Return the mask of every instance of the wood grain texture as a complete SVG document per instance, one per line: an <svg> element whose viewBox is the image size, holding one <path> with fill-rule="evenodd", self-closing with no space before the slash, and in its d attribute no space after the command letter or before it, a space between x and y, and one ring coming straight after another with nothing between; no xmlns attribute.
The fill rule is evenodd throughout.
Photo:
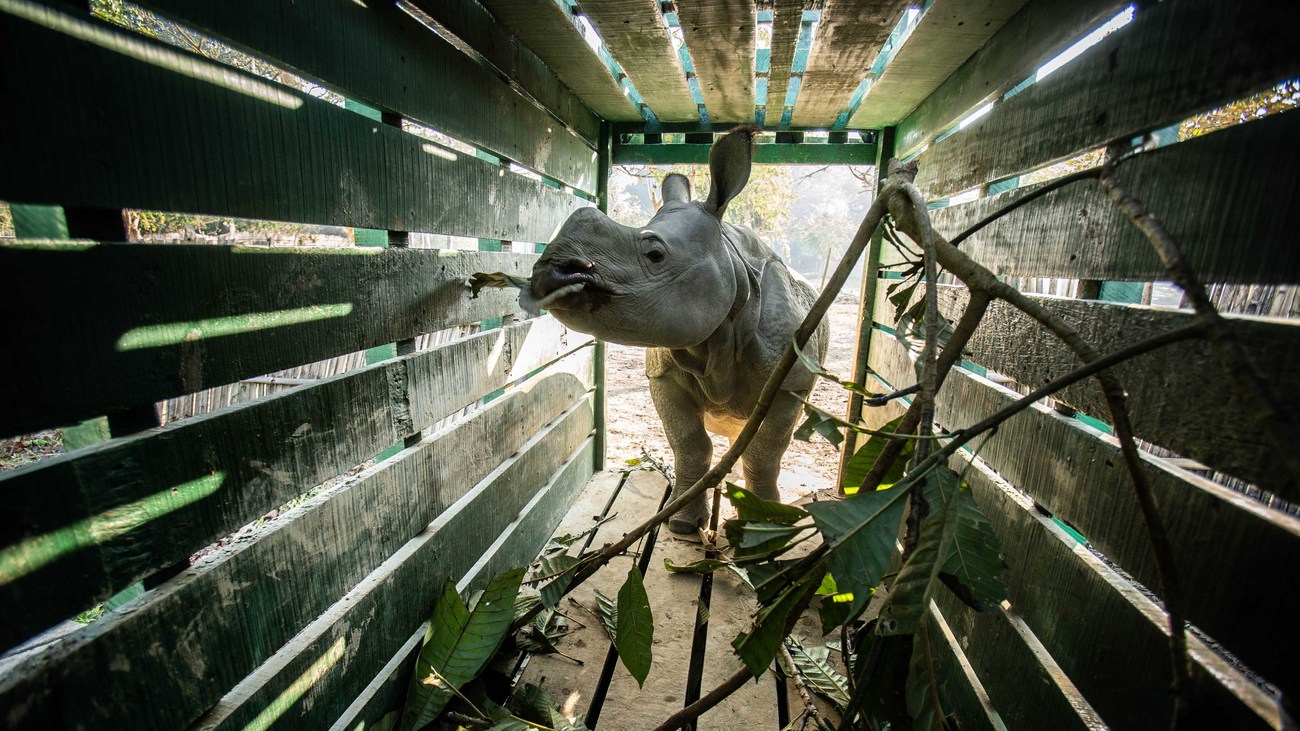
<svg viewBox="0 0 1300 731"><path fill-rule="evenodd" d="M906 157L952 127L969 112L1000 97L1012 88L1035 73L1037 68L1116 13L1127 4L1124 0L1031 0L994 35L897 125L898 157Z"/></svg>
<svg viewBox="0 0 1300 731"><path fill-rule="evenodd" d="M187 24L195 26L319 81L349 97L379 108L391 110L587 192L595 191L595 153L587 142L564 127L546 110L514 91L509 84L392 4L376 3L368 6L345 0L306 3L244 0L238 2L196 3L179 0L151 0L144 5Z"/></svg>
<svg viewBox="0 0 1300 731"><path fill-rule="evenodd" d="M765 107L765 127L776 127L783 116L784 102L787 94L798 37L802 22L802 14L805 4L799 0L774 0L773 7L773 22L769 62L769 76L767 100Z"/></svg>
<svg viewBox="0 0 1300 731"><path fill-rule="evenodd" d="M1130 25L1101 41L1061 70L1007 100L975 123L922 154L916 183L930 199L943 198L976 185L1023 172L1078 152L1168 125L1216 105L1234 100L1300 74L1300 55L1294 53L1293 21L1296 8L1260 0L1224 4L1213 0L1188 0L1147 6Z"/></svg>
<svg viewBox="0 0 1300 731"><path fill-rule="evenodd" d="M952 469L961 470L1000 541L1011 605L1093 708L1111 728L1141 730L1167 727L1172 708L1167 696L1170 678L1164 617L1159 608L1043 514L980 461L971 464L964 453L951 460ZM1261 716L1223 683L1231 686L1259 706L1268 697L1197 640L1192 639L1193 681L1190 694L1198 724L1208 728L1259 729L1270 727ZM1003 702L1019 704L1029 698L1012 695ZM1033 717L1032 709L1011 715Z"/></svg>
<svg viewBox="0 0 1300 731"><path fill-rule="evenodd" d="M611 54L618 62L646 103L660 120L668 122L687 122L699 120L699 115L676 52L668 34L658 0L585 0L581 4L582 9L605 43Z"/></svg>
<svg viewBox="0 0 1300 731"><path fill-rule="evenodd" d="M1294 582L1279 582L1300 560L1300 519L1265 507L1242 494L1174 468L1156 457L1144 460L1157 506L1168 532L1183 586L1184 612L1190 621L1288 694L1294 691L1294 674L1289 671L1286 660L1297 647L1288 635L1271 631L1292 614L1290 607L1300 602ZM981 459L1047 511L1079 530L1093 547L1150 589L1159 585L1144 530L1117 443L1075 420L1038 405L1003 423L995 437L979 442ZM1015 400L1018 396L962 369L954 369L941 389L937 405L938 423L949 431L972 424ZM896 388L910 385L916 381L910 360L894 338L878 330L873 336L870 367ZM1224 576L1232 576L1232 591L1224 590Z"/></svg>
<svg viewBox="0 0 1300 731"><path fill-rule="evenodd" d="M590 145L597 145L600 120L583 101L558 79L554 72L503 25L497 22L477 0L412 0L412 4L430 16L445 30L449 40L482 60L493 69L517 91L537 100L539 104L553 112Z"/></svg>
<svg viewBox="0 0 1300 731"><path fill-rule="evenodd" d="M900 0L828 0L823 8L798 100L792 116L792 125L798 127L829 127L834 124L839 114L848 108L852 95L867 74L881 47L909 4Z"/></svg>
<svg viewBox="0 0 1300 731"><path fill-rule="evenodd" d="M34 21L0 12L0 94L6 98L41 101L14 105L0 123L0 200L95 208L137 208L525 241L544 242L570 212L587 203L579 198L471 156L447 152L435 155L425 140L303 94L98 21L81 20L52 9L34 7Z"/></svg>
<svg viewBox="0 0 1300 731"><path fill-rule="evenodd" d="M685 2L678 4L678 13L686 43L690 50L706 108L711 122L753 122L755 107L754 93L755 19L753 3L743 0L719 0L715 2Z"/></svg>
<svg viewBox="0 0 1300 731"><path fill-rule="evenodd" d="M1289 489L1274 466L1269 442L1259 438L1255 417L1243 409L1233 384L1234 374L1224 373L1207 341L1199 340L1175 344L1139 357L1112 369L1127 391L1132 421L1136 436L1272 491ZM970 360L1033 388L1070 373L1079 366L1079 360L1054 337L1026 315L1000 301L993 304L969 344ZM1158 334L1192 325L1196 316L1190 310L1173 310L1035 295L1025 295L1072 326L1101 353L1109 353ZM1235 333L1283 411L1300 411L1300 384L1293 375L1300 370L1300 322L1229 315ZM1054 398L1109 424L1110 411L1094 378L1060 391ZM967 304L965 287L941 287L941 313L955 323ZM881 292L876 310L888 325L893 313Z"/></svg>
<svg viewBox="0 0 1300 731"><path fill-rule="evenodd" d="M1007 731L1005 726L977 676L958 640L934 604L926 615L935 651L936 668L940 683L939 692L944 711L955 716L961 729L972 731Z"/></svg>
<svg viewBox="0 0 1300 731"><path fill-rule="evenodd" d="M1156 215L1179 242L1189 262L1203 282L1290 283L1300 281L1300 255L1294 245L1294 232L1300 224L1300 183L1292 173L1300 159L1294 140L1300 133L1300 117L1281 115L1233 127L1139 155L1119 166L1117 178ZM1083 180L1053 191L981 229L961 244L961 248L996 274L1115 280L1164 280L1170 277L1148 241L1116 207L1095 181ZM1031 187L931 212L937 232L952 237L1017 198L1035 190Z"/></svg>
<svg viewBox="0 0 1300 731"><path fill-rule="evenodd" d="M588 341L548 319L523 322L434 349L398 358L206 416L189 419L7 473L0 482L0 549L6 581L0 585L0 602L11 608L0 632L0 644L7 648L178 561L320 483L339 474ZM146 519L126 530L80 536L66 526L107 524L113 516L128 510L146 510ZM211 496L169 505L160 498L206 475L213 481ZM583 348L558 366L589 379L591 350Z"/></svg>
<svg viewBox="0 0 1300 731"><path fill-rule="evenodd" d="M876 159L876 145L856 143L848 144L782 144L758 144L752 161L756 164L817 165L844 164L863 165L873 164ZM614 146L612 158L615 165L674 164L707 164L710 145L695 144L630 144Z"/></svg>
<svg viewBox="0 0 1300 731"><path fill-rule="evenodd" d="M541 474L524 489L515 488L510 492L530 499L519 508L498 509L491 500L476 500L443 515L311 625L197 723L196 730L241 729L293 689L295 681L340 640L351 652L319 676L299 701L278 718L288 728L325 729L348 707L350 700L371 682L428 617L445 576L460 577L457 588L463 595L485 586L495 574L530 563L593 471L592 439L586 440L549 476ZM462 536L462 541L452 545L434 539L446 531ZM478 520L495 532L480 530Z"/></svg>
<svg viewBox="0 0 1300 731"><path fill-rule="evenodd" d="M878 78L871 85L856 112L850 117L848 127L856 129L871 129L895 125L911 112L992 36L1024 5L1026 0L981 0L974 2L951 0L936 0L922 15L911 35L900 48Z"/></svg>
<svg viewBox="0 0 1300 731"><path fill-rule="evenodd" d="M9 720L22 727L96 726L128 718L142 727L174 728L185 726L380 565L402 555L404 543L422 538L444 556L429 564L458 577L471 566L547 478L591 432L590 399L582 398L586 384L561 370L555 377L542 377L531 391L502 399L438 439L412 447L205 558L179 578L138 601L132 610L108 616L3 682L0 689L6 707L20 709ZM59 697L79 697L98 701L60 705ZM149 704L165 687L168 704ZM149 684L131 683L142 673L153 679ZM121 683L109 678L124 672Z"/></svg>
<svg viewBox="0 0 1300 731"><path fill-rule="evenodd" d="M9 386L0 395L0 431L7 435L57 425L411 337L516 311L516 290L486 289L474 300L465 282L475 272L501 271L528 277L535 255L400 249L299 250L197 245L20 245L0 245L0 268L25 274L0 292L0 309L9 313L48 299L50 292L75 292L78 296L49 301L39 317L13 322L8 337L12 348L28 357L0 360L0 376Z"/></svg>
<svg viewBox="0 0 1300 731"><path fill-rule="evenodd" d="M598 115L605 120L635 121L643 118L575 26L568 12L553 0L485 0L483 4L493 16L555 72L558 78Z"/></svg>

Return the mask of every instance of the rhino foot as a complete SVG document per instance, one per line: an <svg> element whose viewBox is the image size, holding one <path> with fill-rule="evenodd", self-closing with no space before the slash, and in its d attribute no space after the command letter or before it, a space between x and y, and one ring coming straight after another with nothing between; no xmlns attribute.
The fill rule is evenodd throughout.
<svg viewBox="0 0 1300 731"><path fill-rule="evenodd" d="M672 516L668 522L669 530L675 534L690 535L697 534L700 527L707 525L709 513L706 503L702 496L684 507Z"/></svg>

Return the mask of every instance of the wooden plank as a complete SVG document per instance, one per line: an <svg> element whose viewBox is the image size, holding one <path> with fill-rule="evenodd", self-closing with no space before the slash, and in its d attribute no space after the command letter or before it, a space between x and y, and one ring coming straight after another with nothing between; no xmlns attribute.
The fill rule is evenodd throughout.
<svg viewBox="0 0 1300 731"><path fill-rule="evenodd" d="M1295 638L1270 630L1283 623L1300 600L1295 583L1276 581L1300 562L1300 518L1267 508L1244 495L1194 475L1167 467L1159 458L1143 456L1148 476L1179 567L1186 618L1290 696L1295 680L1285 661L1297 648ZM1160 585L1117 443L1078 421L1037 405L1003 423L995 437L981 443L981 458L1040 505L1081 532L1094 547L1148 588ZM1016 399L1019 395L961 369L953 369L938 397L936 421L950 430L970 425ZM916 376L899 342L879 330L873 335L871 367L895 388L913 384ZM1233 576L1231 591L1224 585L1223 576Z"/></svg>
<svg viewBox="0 0 1300 731"><path fill-rule="evenodd" d="M504 26L497 22L477 0L412 0L412 4L428 15L443 29L448 40L480 59L519 92L529 96L554 113L576 133L593 146L597 143L600 120L583 101L558 79L553 71Z"/></svg>
<svg viewBox="0 0 1300 731"><path fill-rule="evenodd" d="M1025 5L1026 0L981 0L975 3L952 0L936 0L922 15L913 31L878 78L874 80L848 124L849 128L866 129L895 125L911 112Z"/></svg>
<svg viewBox="0 0 1300 731"><path fill-rule="evenodd" d="M509 84L392 4L379 3L368 6L344 0L326 3L264 2L249 0L238 2L196 3L179 0L148 0L144 5L277 62L371 106L391 110L587 192L594 192L595 174L593 149L585 140L556 123L548 111L516 93Z"/></svg>
<svg viewBox="0 0 1300 731"><path fill-rule="evenodd" d="M101 690L114 673L143 673L158 678L146 687L128 683L150 698L165 690L170 701L132 721L170 728L186 726L322 612L416 536L426 536L438 552L453 554L436 562L459 577L533 495L535 485L552 472L591 431L590 400L573 401L572 375L541 379L531 392L498 401L470 421L434 441L413 446L247 537L232 543L124 612L110 616L46 655L46 661L5 680L0 692L9 708L25 699L19 720L30 725L46 718L48 727L103 724L139 705L151 705L125 691L115 690L110 701ZM94 703L60 704L56 699L64 696L102 699ZM427 529L430 522L461 521L443 530ZM118 656L127 660L127 669L106 664ZM143 652L153 642L170 649L165 652Z"/></svg>
<svg viewBox="0 0 1300 731"><path fill-rule="evenodd" d="M745 666L731 644L741 632L750 632L758 604L753 591L729 571L715 572L708 618L708 638L704 659L702 693L707 694ZM733 729L776 728L777 692L770 670L756 681L748 682L717 706L701 716L697 725L698 731L729 731ZM691 553L678 560L696 561L706 557L700 546L696 545ZM806 613L800 622L816 622L814 613ZM694 616L696 607L693 601L688 608ZM792 709L800 708L797 701ZM792 717L798 713L792 710Z"/></svg>
<svg viewBox="0 0 1300 731"><path fill-rule="evenodd" d="M555 226L586 201L477 158L436 148L421 138L261 79L94 20L83 20L51 8L24 3L0 11L0 64L9 71L0 80L0 92L5 98L41 101L16 105L5 115L0 137L0 200L97 208L139 208L525 241L547 241Z"/></svg>
<svg viewBox="0 0 1300 731"><path fill-rule="evenodd" d="M1071 65L1010 98L958 134L937 145L922 156L916 183L930 199L942 198L981 183L1020 173L1113 140L1121 140L1179 121L1195 113L1244 96L1300 74L1300 55L1295 54L1293 34L1289 32L1294 9L1262 0L1226 4L1212 0L1187 0L1176 3L1160 3L1146 7L1128 27L1106 38L1076 59Z"/></svg>
<svg viewBox="0 0 1300 731"><path fill-rule="evenodd" d="M963 454L953 457L952 467L961 470L1000 541L1003 556L1009 567L1005 575L1012 606L1103 720L1113 729L1148 729L1168 727L1172 706L1167 697L1170 679L1164 616L1157 606L1042 513L986 465ZM1198 723L1206 728L1267 728L1258 711L1268 711L1276 718L1276 708L1266 708L1267 696L1192 636L1194 683L1189 691ZM1257 707L1249 706L1228 688L1233 687Z"/></svg>
<svg viewBox="0 0 1300 731"><path fill-rule="evenodd" d="M1291 115L1281 115L1244 124L1139 155L1119 167L1118 178L1161 220L1180 243L1192 267L1205 282L1293 283L1300 274L1300 256L1293 245L1294 232L1300 223L1294 202L1300 198L1300 185L1292 173L1300 155L1292 143L1300 132L1300 120ZM1164 280L1170 277L1144 236L1122 215L1095 181L1080 181L1048 194L980 230L960 247L997 274L1114 280ZM936 230L951 237L1017 198L1032 192L1034 187L931 212ZM1245 252L1237 243L1251 241Z"/></svg>
<svg viewBox="0 0 1300 731"><path fill-rule="evenodd" d="M0 644L7 648L155 572L182 561L201 548L315 486L562 355L573 341L585 341L549 319L523 323L330 378L310 387L291 390L209 416L186 420L5 474L0 483L0 563L5 581L0 586L0 602L11 608L0 634ZM591 352L585 348L557 366L586 378ZM115 516L145 513L124 526L111 523Z"/></svg>
<svg viewBox="0 0 1300 731"><path fill-rule="evenodd" d="M49 292L76 292L78 296L48 302L40 317L11 322L9 343L28 357L0 361L0 378L10 386L0 396L0 433L21 433L156 401L253 376L516 311L516 290L485 290L474 300L464 282L475 272L503 271L528 276L536 255L401 249L294 250L200 245L78 244L16 244L0 245L0 268L25 274L0 292L0 309L10 313L48 299Z"/></svg>
<svg viewBox="0 0 1300 731"><path fill-rule="evenodd" d="M876 144L813 144L799 143L795 144L759 144L752 162L759 164L814 165L840 164L865 165L874 164L876 157ZM707 164L710 145L700 144L616 144L613 149L613 161L615 165Z"/></svg>
<svg viewBox="0 0 1300 731"><path fill-rule="evenodd" d="M1237 376L1223 372L1207 341L1199 340L1176 344L1139 357L1112 370L1126 388L1135 435L1274 492L1285 488L1285 477L1273 469L1272 447L1259 437L1255 417L1242 406L1231 380ZM1052 335L1014 308L997 301L989 311L968 346L971 360L1033 388L1077 369L1079 361ZM1026 296L1071 325L1101 353L1110 353L1138 341L1193 324L1194 312L1033 295ZM1300 383L1293 377L1300 367L1300 322L1240 316L1227 316L1251 360L1284 411L1300 411ZM1110 411L1094 378L1060 391L1055 398L1095 418L1110 422ZM959 318L968 298L964 287L941 287L941 310L952 322ZM891 316L892 310L879 302L876 311Z"/></svg>
<svg viewBox="0 0 1300 731"><path fill-rule="evenodd" d="M710 122L754 122L754 97L755 21L753 3L742 0L722 0L709 3L681 3L677 7L685 40L690 52Z"/></svg>
<svg viewBox="0 0 1300 731"><path fill-rule="evenodd" d="M971 731L1008 731L1000 716L992 706L992 702L947 622L932 601L927 618L933 644L936 650L937 666L940 679L940 698L945 712L956 716L959 728Z"/></svg>
<svg viewBox="0 0 1300 731"><path fill-rule="evenodd" d="M482 4L526 46L530 49L586 104L604 120L638 120L642 117L574 24L570 13L553 0L482 0Z"/></svg>
<svg viewBox="0 0 1300 731"><path fill-rule="evenodd" d="M592 472L592 441L588 438L537 491L522 490L531 499L517 514L496 509L489 500L477 500L466 505L482 509L449 512L408 544L299 635L195 725L196 730L244 728L268 709L275 709L286 694L298 702L277 718L291 728L327 728L349 703L382 670L389 659L406 644L428 616L445 576L460 577L457 588L463 593L482 588L496 573L531 562ZM326 669L300 698L294 698L296 680L341 641L347 651L338 662ZM464 540L453 547L433 537L451 531ZM497 526L497 516L504 525L489 532L479 529L479 520Z"/></svg>
<svg viewBox="0 0 1300 731"><path fill-rule="evenodd" d="M997 99L1025 79L1034 74L1037 68L1114 15L1128 3L1123 0L1031 0L994 35L898 124L898 157L906 157L954 126L969 112Z"/></svg>
<svg viewBox="0 0 1300 731"><path fill-rule="evenodd" d="M776 0L772 4L773 20L768 73L768 89L765 107L765 127L775 127L781 121L790 80L799 33L802 23L804 4L801 0Z"/></svg>
<svg viewBox="0 0 1300 731"><path fill-rule="evenodd" d="M661 121L686 122L699 120L699 115L675 49L669 37L658 0L583 0L581 8L600 35L611 54L623 69L650 108Z"/></svg>
<svg viewBox="0 0 1300 731"><path fill-rule="evenodd" d="M821 15L797 105L793 111L792 124L796 126L828 128L834 124L841 112L847 109L852 96L866 75L883 44L908 6L904 0L827 0Z"/></svg>

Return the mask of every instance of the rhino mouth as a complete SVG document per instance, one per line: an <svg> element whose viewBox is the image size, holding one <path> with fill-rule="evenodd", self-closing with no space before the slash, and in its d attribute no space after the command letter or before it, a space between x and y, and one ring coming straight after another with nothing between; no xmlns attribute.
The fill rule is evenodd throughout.
<svg viewBox="0 0 1300 731"><path fill-rule="evenodd" d="M613 292L588 280L571 282L558 287L543 295L537 295L532 288L521 291L519 302L522 308L531 314L537 315L543 310L557 309L562 310L579 310L594 311L608 302L613 297Z"/></svg>

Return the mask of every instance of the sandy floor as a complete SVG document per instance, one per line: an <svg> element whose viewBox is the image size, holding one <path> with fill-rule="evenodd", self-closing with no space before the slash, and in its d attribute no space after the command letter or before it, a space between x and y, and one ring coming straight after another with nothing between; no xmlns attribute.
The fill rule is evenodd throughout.
<svg viewBox="0 0 1300 731"><path fill-rule="evenodd" d="M607 350L608 445L608 469L615 469L626 460L640 457L643 451L671 465L672 456L649 394L647 381L644 375L644 349L610 344ZM838 450L821 436L814 436L811 442L793 441L784 458L781 482L783 501L793 502L815 490L827 489L833 486L838 467ZM841 296L830 310L831 341L825 365L831 372L846 378L851 376L851 362L856 334L857 301L851 297ZM837 385L820 380L814 391L812 401L830 413L842 416L847 408L847 392ZM715 459L727 448L727 440L715 436Z"/></svg>

